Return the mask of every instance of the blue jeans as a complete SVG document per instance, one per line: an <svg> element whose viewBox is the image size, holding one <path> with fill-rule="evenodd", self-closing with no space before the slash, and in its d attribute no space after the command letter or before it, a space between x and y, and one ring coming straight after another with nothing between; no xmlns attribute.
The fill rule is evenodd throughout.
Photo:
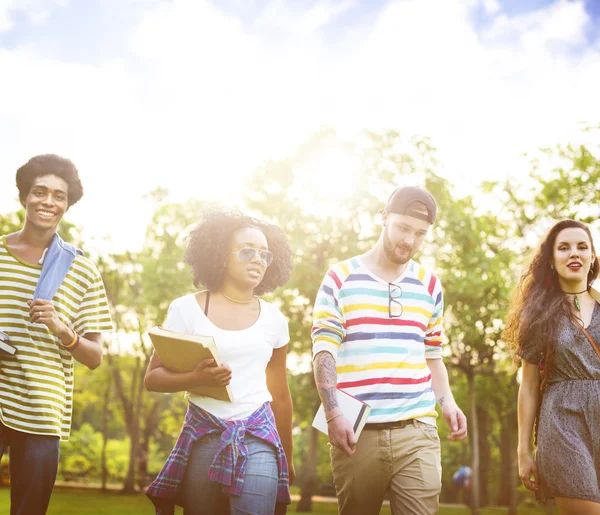
<svg viewBox="0 0 600 515"><path fill-rule="evenodd" d="M0 423L0 458L7 448L9 448L9 461L11 500L10 515L44 515L47 509L56 478L59 458L59 438L55 436L36 435L14 430Z"/></svg>
<svg viewBox="0 0 600 515"><path fill-rule="evenodd" d="M184 510L184 515L219 515L223 514L238 515L273 515L277 496L278 476L278 468L275 447L261 440L246 434L245 441L248 451L247 464L243 491L240 496L227 495L222 492L221 485L210 480L208 476L208 471L216 454L221 435L209 435L194 443L188 462L182 485L182 498Z"/></svg>

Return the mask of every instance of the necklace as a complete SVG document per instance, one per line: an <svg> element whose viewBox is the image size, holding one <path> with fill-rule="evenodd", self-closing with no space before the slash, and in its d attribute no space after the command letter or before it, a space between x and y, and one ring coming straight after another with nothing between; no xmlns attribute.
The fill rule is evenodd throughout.
<svg viewBox="0 0 600 515"><path fill-rule="evenodd" d="M254 300L255 296L253 295L251 299L247 300L237 300L227 296L223 291L220 291L221 295L227 299L228 300L235 303L242 304L246 304L251 302Z"/></svg>
<svg viewBox="0 0 600 515"><path fill-rule="evenodd" d="M588 291L588 287L586 289L580 292L566 292L562 289L561 291L566 294L573 294L574 296L574 304L577 310L581 312L580 302L578 297L576 296Z"/></svg>

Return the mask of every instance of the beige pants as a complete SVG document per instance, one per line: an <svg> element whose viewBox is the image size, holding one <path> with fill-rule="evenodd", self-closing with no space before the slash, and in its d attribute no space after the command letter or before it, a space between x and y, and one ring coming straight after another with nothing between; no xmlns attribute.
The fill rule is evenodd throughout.
<svg viewBox="0 0 600 515"><path fill-rule="evenodd" d="M403 428L366 430L361 433L354 455L349 457L341 450L331 445L330 454L339 507L339 515L379 515L385 493L389 490L391 507L393 515L426 515L438 513L441 487L441 461L440 442L436 427L414 420Z"/></svg>

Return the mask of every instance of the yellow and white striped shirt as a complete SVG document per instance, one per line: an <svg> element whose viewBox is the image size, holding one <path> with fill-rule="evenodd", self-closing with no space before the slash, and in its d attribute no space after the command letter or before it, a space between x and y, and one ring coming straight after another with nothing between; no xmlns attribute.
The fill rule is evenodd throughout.
<svg viewBox="0 0 600 515"><path fill-rule="evenodd" d="M43 266L30 264L21 260L11 252L3 235L0 239L0 329L10 337L10 341L17 349L13 356L0 350L0 420L6 426L26 433L59 436L62 441L68 440L71 424L74 371L74 360L71 354L61 346L57 338L43 324L30 322L28 301L32 299ZM102 278L94 265L85 257L78 255L73 262L64 280L52 301L60 319L79 334L112 331L112 323Z"/></svg>

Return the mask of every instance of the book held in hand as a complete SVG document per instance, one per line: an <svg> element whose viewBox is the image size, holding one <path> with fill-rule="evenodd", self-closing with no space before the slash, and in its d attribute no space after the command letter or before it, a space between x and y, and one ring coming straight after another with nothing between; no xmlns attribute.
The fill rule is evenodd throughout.
<svg viewBox="0 0 600 515"><path fill-rule="evenodd" d="M201 360L213 358L218 367L222 365L218 350L212 336L193 335L175 332L158 327L153 327L148 333L158 357L167 369L177 372L185 372L192 371ZM195 395L204 396L227 402L232 402L232 394L230 386L206 386L202 385L188 391Z"/></svg>
<svg viewBox="0 0 600 515"><path fill-rule="evenodd" d="M371 406L342 390L337 389L337 401L341 410L345 417L349 420L353 427L357 441L371 411ZM324 406L321 404L313 420L312 426L325 434L328 434L328 425L325 417Z"/></svg>
<svg viewBox="0 0 600 515"><path fill-rule="evenodd" d="M2 351L11 355L14 355L16 351L16 347L11 344L10 342L10 338L7 334L2 331L0 331L0 351Z"/></svg>

